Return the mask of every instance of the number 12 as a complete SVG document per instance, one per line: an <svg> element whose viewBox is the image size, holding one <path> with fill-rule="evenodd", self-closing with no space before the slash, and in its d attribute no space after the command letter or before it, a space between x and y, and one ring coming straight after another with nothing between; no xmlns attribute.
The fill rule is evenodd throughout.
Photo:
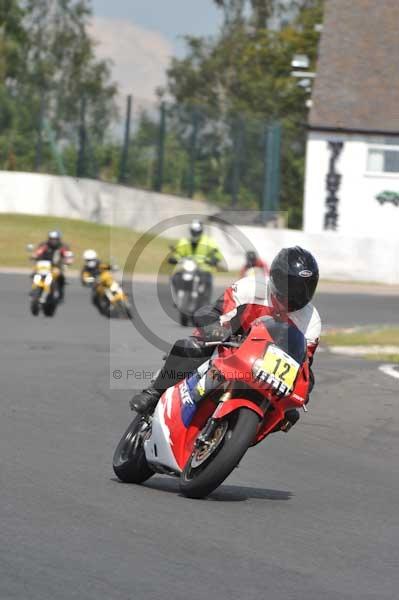
<svg viewBox="0 0 399 600"><path fill-rule="evenodd" d="M289 373L290 369L290 364L286 362L284 364L284 369L280 374L278 377L283 381L285 381L285 376ZM275 368L273 372L273 375L277 375L277 372L280 368L282 361L281 357L276 361L276 365Z"/></svg>

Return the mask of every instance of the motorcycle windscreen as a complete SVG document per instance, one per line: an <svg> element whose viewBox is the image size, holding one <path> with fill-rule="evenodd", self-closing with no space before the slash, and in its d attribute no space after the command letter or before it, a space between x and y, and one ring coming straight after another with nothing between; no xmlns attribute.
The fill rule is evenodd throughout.
<svg viewBox="0 0 399 600"><path fill-rule="evenodd" d="M277 346L294 359L297 363L302 364L304 361L306 356L307 342L302 332L296 327L286 322L278 321L272 317L266 317L261 319L264 325L267 329L275 344Z"/></svg>

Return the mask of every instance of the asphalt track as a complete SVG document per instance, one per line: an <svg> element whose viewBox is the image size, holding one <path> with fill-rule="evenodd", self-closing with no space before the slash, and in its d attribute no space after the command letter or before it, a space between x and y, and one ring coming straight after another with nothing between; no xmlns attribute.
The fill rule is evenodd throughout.
<svg viewBox="0 0 399 600"><path fill-rule="evenodd" d="M378 371L377 364L321 353L316 360L317 385L309 412L288 435L277 433L248 453L239 467L219 490L206 501L190 501L179 496L175 479L157 476L141 487L116 482L111 467L112 452L130 417L127 404L131 391L122 389L142 384L123 371L130 364L137 374L158 364L163 351L144 341L128 322L107 322L89 305L87 292L74 282L67 288L67 300L54 319L34 318L28 313L27 276L1 275L0 280L1 382L0 427L0 600L140 600L144 599L205 600L305 599L312 600L392 600L399 597L399 443L398 381ZM360 323L398 323L397 298L319 296L318 305L327 324L351 326ZM138 303L151 326L170 342L184 331L161 314L156 297L143 285L137 287ZM119 365L122 377L113 382L112 373Z"/></svg>

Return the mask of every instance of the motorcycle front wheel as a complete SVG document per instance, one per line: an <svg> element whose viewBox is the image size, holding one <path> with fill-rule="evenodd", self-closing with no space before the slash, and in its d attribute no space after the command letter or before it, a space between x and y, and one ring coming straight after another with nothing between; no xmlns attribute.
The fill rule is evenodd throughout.
<svg viewBox="0 0 399 600"><path fill-rule="evenodd" d="M33 289L31 293L31 298L30 309L33 316L37 316L39 314L40 310L40 305L39 303L41 294L41 290L37 289Z"/></svg>
<svg viewBox="0 0 399 600"><path fill-rule="evenodd" d="M129 320L133 321L133 314L130 306L128 303L124 303L124 309L126 316Z"/></svg>
<svg viewBox="0 0 399 600"><path fill-rule="evenodd" d="M181 326L185 327L189 326L189 318L187 314L183 313L179 313L179 321Z"/></svg>
<svg viewBox="0 0 399 600"><path fill-rule="evenodd" d="M184 327L189 326L190 322L190 313L189 309L190 299L190 292L186 290L182 297L178 298L178 302L177 307L179 311L179 321L180 325Z"/></svg>
<svg viewBox="0 0 399 600"><path fill-rule="evenodd" d="M122 481L126 483L134 483L139 484L144 482L152 476L154 472L149 466L146 459L143 442L143 436L148 424L141 415L137 415L126 430L119 443L115 451L113 459L113 469L117 477Z"/></svg>
<svg viewBox="0 0 399 600"><path fill-rule="evenodd" d="M207 444L200 444L195 447L180 477L180 490L186 496L192 498L202 498L208 495L218 487L228 476L238 464L254 440L259 422L259 416L252 410L245 408L241 408L222 419L213 433L212 439L207 440Z"/></svg>
<svg viewBox="0 0 399 600"><path fill-rule="evenodd" d="M45 316L50 317L54 316L57 306L56 302L53 300L49 301L47 301L43 306L43 311Z"/></svg>

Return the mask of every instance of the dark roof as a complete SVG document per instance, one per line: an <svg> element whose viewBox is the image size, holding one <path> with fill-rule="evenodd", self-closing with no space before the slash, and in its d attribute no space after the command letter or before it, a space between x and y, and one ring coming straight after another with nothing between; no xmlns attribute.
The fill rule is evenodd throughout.
<svg viewBox="0 0 399 600"><path fill-rule="evenodd" d="M312 129L399 134L399 0L325 0L325 14L320 44L316 79L314 85L312 98L313 103L310 113L309 124Z"/></svg>

